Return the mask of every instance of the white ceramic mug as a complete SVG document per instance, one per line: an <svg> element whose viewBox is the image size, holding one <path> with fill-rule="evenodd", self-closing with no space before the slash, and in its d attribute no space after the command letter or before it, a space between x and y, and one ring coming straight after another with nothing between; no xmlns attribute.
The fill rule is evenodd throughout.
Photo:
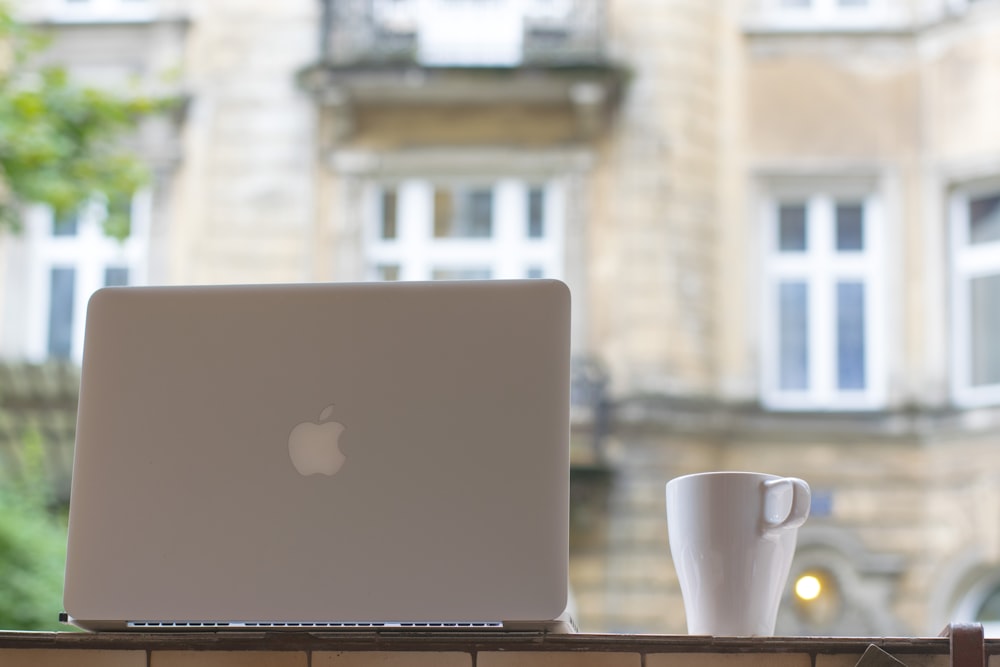
<svg viewBox="0 0 1000 667"><path fill-rule="evenodd" d="M666 504L670 549L679 579L690 634L726 636L773 636L777 612L795 549L798 528L808 517L810 505L810 488L802 479L750 472L709 472L674 478L666 484Z"/></svg>

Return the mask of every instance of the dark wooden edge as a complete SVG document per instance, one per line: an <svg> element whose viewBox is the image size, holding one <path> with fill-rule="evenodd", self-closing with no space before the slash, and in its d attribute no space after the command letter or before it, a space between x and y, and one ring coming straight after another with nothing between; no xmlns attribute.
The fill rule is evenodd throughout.
<svg viewBox="0 0 1000 667"><path fill-rule="evenodd" d="M952 641L949 637L931 638L892 637L886 638L856 637L772 637L745 638L673 635L496 633L412 632L299 632L295 631L261 632L240 631L218 632L205 631L182 633L97 633L63 632L52 633L0 632L0 648L61 648L129 650L343 651L429 651L452 652L511 651L632 652L647 654L664 653L803 653L812 655L829 654L863 654L872 643L893 655L948 655ZM1000 654L1000 640L994 649Z"/></svg>
<svg viewBox="0 0 1000 667"><path fill-rule="evenodd" d="M986 652L983 625L979 624L972 624L956 623L946 627L942 634L949 638L951 661L951 667L986 667Z"/></svg>

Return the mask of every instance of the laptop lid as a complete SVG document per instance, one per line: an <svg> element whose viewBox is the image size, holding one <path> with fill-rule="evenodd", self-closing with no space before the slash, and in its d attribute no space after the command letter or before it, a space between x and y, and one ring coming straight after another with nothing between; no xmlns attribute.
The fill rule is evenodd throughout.
<svg viewBox="0 0 1000 667"><path fill-rule="evenodd" d="M95 293L88 308L71 498L64 605L71 622L89 629L310 626L527 627L557 618L567 606L569 363L570 298L565 284L550 280L411 283L109 288Z"/></svg>

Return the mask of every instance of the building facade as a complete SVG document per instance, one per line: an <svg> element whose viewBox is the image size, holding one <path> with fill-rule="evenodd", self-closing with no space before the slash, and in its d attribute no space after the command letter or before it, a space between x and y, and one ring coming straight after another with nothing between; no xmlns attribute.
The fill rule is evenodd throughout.
<svg viewBox="0 0 1000 667"><path fill-rule="evenodd" d="M555 277L568 282L574 294L575 389L571 582L582 628L595 631L684 632L683 610L667 544L662 485L674 475L713 469L749 469L801 476L814 488L813 515L803 528L777 632L791 634L935 634L950 620L1000 621L1000 214L1000 1L987 0L298 0L283 3L176 0L53 0L23 5L23 18L55 36L48 58L66 62L80 79L120 87L135 79L180 90L188 99L183 114L142 129L139 146L155 167L151 186L133 199L133 238L121 246L99 235L100 205L81 212L75 234L57 234L44 209L31 210L25 234L0 239L0 352L7 360L79 359L85 297L99 284ZM824 589L813 601L795 596L793 585L802 574L815 576Z"/></svg>

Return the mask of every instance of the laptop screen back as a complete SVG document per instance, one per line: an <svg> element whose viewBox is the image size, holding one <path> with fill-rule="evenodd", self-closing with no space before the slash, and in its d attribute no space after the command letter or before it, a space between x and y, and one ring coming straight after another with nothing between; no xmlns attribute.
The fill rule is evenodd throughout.
<svg viewBox="0 0 1000 667"><path fill-rule="evenodd" d="M74 622L95 629L203 624L501 623L552 620L566 607L568 531L569 291L558 281L484 281L468 282L141 288L110 288L94 295L88 313L71 503L65 605Z"/></svg>

